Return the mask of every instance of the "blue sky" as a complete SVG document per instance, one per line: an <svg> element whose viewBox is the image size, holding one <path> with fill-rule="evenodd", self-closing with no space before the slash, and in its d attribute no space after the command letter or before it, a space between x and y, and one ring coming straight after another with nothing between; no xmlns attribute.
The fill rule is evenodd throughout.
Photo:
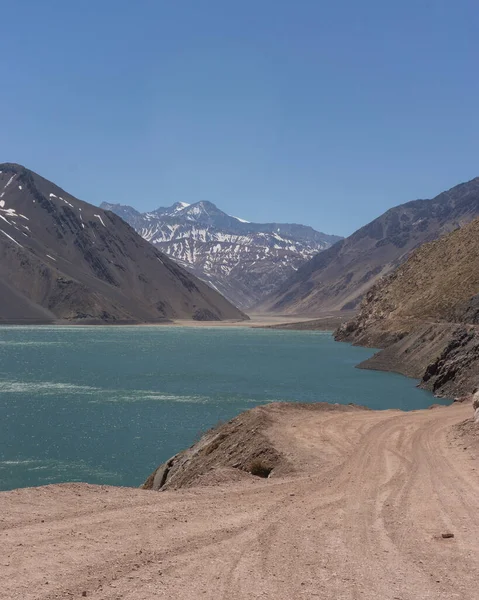
<svg viewBox="0 0 479 600"><path fill-rule="evenodd" d="M229 213L254 221L289 221L309 224L325 232L347 235L393 205L420 197L430 197L458 183L479 175L478 145L479 135L479 9L476 1L424 0L389 2L382 0L345 1L297 0L135 0L76 0L19 0L2 4L0 111L3 116L0 161L21 162L88 202L120 202L145 210L179 201L211 200Z"/></svg>

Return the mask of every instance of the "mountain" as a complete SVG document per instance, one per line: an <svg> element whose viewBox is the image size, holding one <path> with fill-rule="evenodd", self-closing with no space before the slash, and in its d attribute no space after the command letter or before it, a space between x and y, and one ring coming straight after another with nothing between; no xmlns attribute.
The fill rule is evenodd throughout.
<svg viewBox="0 0 479 600"><path fill-rule="evenodd" d="M183 269L140 237L130 226L117 216L79 200L44 178L19 165L7 163L0 166L0 322L51 322L56 321L122 323L159 322L174 318L190 318L202 320L243 319L245 315L214 290Z"/></svg>
<svg viewBox="0 0 479 600"><path fill-rule="evenodd" d="M310 227L294 224L268 223L264 224L252 223L225 213L209 201L202 201L192 204L178 203L146 213L140 213L130 206L102 203L101 208L114 212L128 222L140 235L176 261L218 290L236 305L246 309L259 302L312 256L330 246L341 238L321 233Z"/></svg>
<svg viewBox="0 0 479 600"><path fill-rule="evenodd" d="M386 349L365 364L369 367L397 371L423 379L423 386L443 395L470 392L479 382L479 218L439 239L423 245L392 273L382 279L368 291L357 316L350 322L340 327L336 334L337 340Z"/></svg>
<svg viewBox="0 0 479 600"><path fill-rule="evenodd" d="M412 201L389 210L375 220L316 256L303 266L261 304L258 309L267 312L276 312L287 314L315 315L324 310L352 309L358 306L363 296L378 279L392 271L407 258L411 251L424 243L435 239L463 225L479 215L479 177L442 193L433 199Z"/></svg>

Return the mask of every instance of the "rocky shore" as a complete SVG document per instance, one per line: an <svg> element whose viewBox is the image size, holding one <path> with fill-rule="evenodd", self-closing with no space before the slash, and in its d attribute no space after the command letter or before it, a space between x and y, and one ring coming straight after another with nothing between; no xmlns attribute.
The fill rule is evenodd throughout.
<svg viewBox="0 0 479 600"><path fill-rule="evenodd" d="M345 328L341 328L335 332L335 340L370 347L383 348L369 359L359 364L358 368L396 372L420 380L419 386L432 392L439 397L455 397L470 393L477 385L479 381L478 369L479 365L479 327L474 325L449 323L416 324L409 333L399 333L396 337L384 336L379 331L376 338L369 333L367 338L357 337Z"/></svg>
<svg viewBox="0 0 479 600"><path fill-rule="evenodd" d="M335 340L381 349L379 353L358 366L366 368L394 371L422 380L420 385L439 396L455 396L470 393L479 383L479 221L478 219L440 239L422 246L412 254L408 260L391 274L378 282L366 295L359 312L352 320L338 328L335 334Z"/></svg>

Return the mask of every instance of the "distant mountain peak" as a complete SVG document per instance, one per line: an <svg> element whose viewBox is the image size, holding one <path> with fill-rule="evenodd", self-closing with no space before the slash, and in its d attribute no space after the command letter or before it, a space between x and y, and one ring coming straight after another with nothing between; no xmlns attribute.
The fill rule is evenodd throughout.
<svg viewBox="0 0 479 600"><path fill-rule="evenodd" d="M342 238L327 235L301 224L253 223L226 213L206 199L189 204L180 202L142 214L130 207L102 204L126 220L147 240L216 289L241 308L247 308L257 302L269 291L277 286L311 257Z"/></svg>

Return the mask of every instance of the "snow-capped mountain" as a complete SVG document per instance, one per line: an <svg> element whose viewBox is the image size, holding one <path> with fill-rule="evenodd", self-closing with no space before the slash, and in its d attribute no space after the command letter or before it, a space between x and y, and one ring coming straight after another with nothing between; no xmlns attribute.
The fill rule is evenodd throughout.
<svg viewBox="0 0 479 600"><path fill-rule="evenodd" d="M219 291L237 306L246 309L261 301L266 295L275 289L312 256L329 247L341 238L337 236L324 234L304 225L271 223L262 224L254 223L227 214L207 200L191 204L179 202L169 207L161 207L152 212L140 213L130 206L102 203L101 208L114 212L125 220L144 238Z"/></svg>

